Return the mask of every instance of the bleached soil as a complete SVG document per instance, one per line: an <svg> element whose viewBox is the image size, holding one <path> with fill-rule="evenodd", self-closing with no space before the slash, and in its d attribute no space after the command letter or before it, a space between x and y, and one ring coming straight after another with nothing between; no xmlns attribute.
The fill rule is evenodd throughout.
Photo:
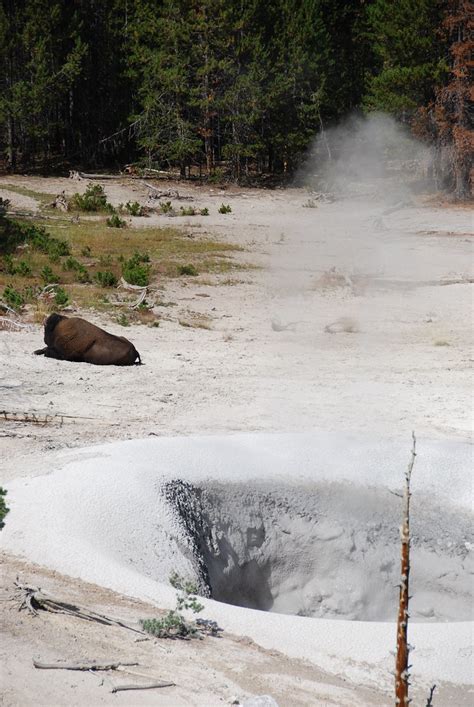
<svg viewBox="0 0 474 707"><path fill-rule="evenodd" d="M452 665L463 662L467 625L429 623L469 619L468 543L459 556L454 550L468 540L460 523L450 523L458 503L469 504L470 482L450 486L450 458L466 447L471 423L472 212L375 191L370 198L353 197L304 209L309 195L302 190L254 191L177 188L193 196L195 205L210 208L210 217L150 217L145 224L181 225L194 235L213 234L244 246L241 261L261 266L238 273L228 285L220 278L168 282L159 298L171 302L157 330L141 326L125 330L111 322L83 312L92 320L135 342L145 366L120 369L65 363L31 356L43 339L39 325L21 332L0 332L0 408L10 413L35 412L44 425L5 420L1 430L2 484L11 489L4 545L32 561L137 596L128 585L107 581L107 566L118 568L109 543L91 544L90 568L102 567L101 577L82 572L83 564L65 566L60 540L40 552L40 538L45 539L14 497L28 498L29 478L41 474L31 488L59 489L64 448L152 436L210 435L244 432L312 432L321 440L326 434L347 453L350 435L362 440L369 459L372 447L380 450L380 486L392 488L399 467L400 479L409 456L411 429L415 430L421 446L440 445L439 464L433 464L430 473L443 475L446 504L437 498L443 533L438 533L436 515L423 502L420 488L420 513L438 548L425 536L417 548L427 584L414 598L415 618L431 632L430 648L417 645L421 661L428 668L440 636L450 636L445 645L453 648ZM271 652L229 637L192 646L166 648L170 669L180 670L181 651L188 651L194 674L180 695L134 693L135 704L217 704L235 694L270 692L282 704L388 704L388 661L361 669L311 653L305 665L286 639L293 621L308 622L316 636L319 619L281 617L286 629L278 640L278 614L260 615L252 637ZM112 699L91 686L92 676L33 674L30 657L57 658L65 656L59 618L28 619L7 611L8 664L23 665L6 676L9 704L93 704ZM360 604L371 605L366 599L351 606L335 585L314 606L314 586L307 607L299 598L300 610L314 616L372 620L370 631L390 619L390 585L397 561L380 569L381 547L375 556L353 566L354 572L342 582L355 581L358 590L371 584L371 572L383 590L367 615L360 614ZM42 586L80 592L82 604L90 603L89 588L6 556L3 589L8 595L17 566L24 581L40 577ZM319 524L324 573L330 575L332 552L345 547L346 506L329 503L323 514L331 516ZM71 619L67 629L77 640L77 654L69 638L67 657L98 657L102 629L78 627ZM454 670L450 680L449 665L437 704L467 704L466 675ZM139 182L103 183L113 203L146 199L146 191ZM78 185L67 180L40 180L18 176L14 181L41 192L77 191ZM183 328L177 320L190 311L210 316L211 330ZM280 585L275 610L294 610L294 588ZM29 208L22 198L0 187L0 195L10 198L14 207ZM369 512L363 523L374 523L377 501L368 493ZM82 497L79 464L72 484L78 500ZM266 667L253 670L255 654L265 655ZM397 524L396 497L391 497L389 518ZM232 205L232 215L217 214L221 202ZM113 606L115 600L104 590L101 606ZM226 672L231 663L239 674L232 683ZM162 660L138 643L147 660ZM107 507L106 487L94 501ZM117 637L117 649L126 650L130 640ZM429 669L420 680L420 705ZM35 689L28 694L24 685L26 675ZM371 638L360 628L361 646ZM444 583L444 600L439 602L439 585ZM368 693L371 671L377 681ZM146 596L155 602L167 593ZM273 654L276 639L282 656ZM433 569L439 557L439 577ZM225 607L218 619L225 624ZM127 612L125 603L115 613Z"/></svg>

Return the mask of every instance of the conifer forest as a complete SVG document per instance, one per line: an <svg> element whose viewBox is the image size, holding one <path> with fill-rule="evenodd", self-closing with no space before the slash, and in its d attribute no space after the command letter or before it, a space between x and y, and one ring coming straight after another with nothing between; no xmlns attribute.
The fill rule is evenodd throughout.
<svg viewBox="0 0 474 707"><path fill-rule="evenodd" d="M440 185L462 198L469 197L473 149L474 4L468 0L177 0L1 0L0 11L0 169L7 171L34 170L56 172L69 168L121 169L127 164L179 171L181 177L226 178L242 182L268 177L283 179L292 176L314 136L351 115L380 111L391 115L434 149L434 165Z"/></svg>

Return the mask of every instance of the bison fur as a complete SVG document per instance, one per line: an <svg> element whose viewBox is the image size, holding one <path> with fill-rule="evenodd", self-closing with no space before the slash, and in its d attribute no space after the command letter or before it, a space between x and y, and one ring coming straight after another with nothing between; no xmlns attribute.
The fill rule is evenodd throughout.
<svg viewBox="0 0 474 707"><path fill-rule="evenodd" d="M115 365L119 366L141 364L141 357L131 342L124 338L111 334L87 321L77 317L68 317L54 313L47 318L44 327L44 336L45 348L36 350L35 354L66 361L83 362L99 365Z"/></svg>

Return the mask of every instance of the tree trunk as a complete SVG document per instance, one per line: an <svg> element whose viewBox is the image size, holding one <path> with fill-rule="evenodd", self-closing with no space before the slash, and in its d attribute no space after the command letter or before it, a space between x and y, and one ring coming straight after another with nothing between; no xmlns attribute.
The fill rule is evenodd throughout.
<svg viewBox="0 0 474 707"><path fill-rule="evenodd" d="M410 701L408 696L409 676L408 669L409 647L408 643L409 595L410 549L410 504L411 492L410 488L411 476L416 455L416 435L412 433L413 443L410 462L405 477L403 522L401 528L401 570L398 617L397 622L397 648L395 674L395 685L396 705L402 707L408 707Z"/></svg>
<svg viewBox="0 0 474 707"><path fill-rule="evenodd" d="M9 115L7 123L7 157L9 165L9 169L12 173L16 168L16 160L15 137L15 129L13 116Z"/></svg>
<svg viewBox="0 0 474 707"><path fill-rule="evenodd" d="M457 200L466 200L471 196L470 191L470 166L463 163L459 164L459 160L456 160L454 168L455 186L455 195Z"/></svg>

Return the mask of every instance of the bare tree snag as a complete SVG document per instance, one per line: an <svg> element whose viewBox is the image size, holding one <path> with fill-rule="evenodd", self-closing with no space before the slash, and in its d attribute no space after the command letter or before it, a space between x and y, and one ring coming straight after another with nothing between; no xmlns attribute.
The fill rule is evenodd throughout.
<svg viewBox="0 0 474 707"><path fill-rule="evenodd" d="M407 707L409 703L408 693L409 681L408 665L409 651L407 636L408 631L409 607L410 535L410 502L411 494L410 490L411 476L416 456L416 435L412 431L413 442L410 461L405 476L403 523L400 530L401 540L401 571L398 618L397 623L397 647L395 673L395 684L396 706Z"/></svg>
<svg viewBox="0 0 474 707"><path fill-rule="evenodd" d="M434 692L436 688L436 684L435 684L430 688L430 692L426 705L426 707L433 707L433 703L432 700Z"/></svg>

